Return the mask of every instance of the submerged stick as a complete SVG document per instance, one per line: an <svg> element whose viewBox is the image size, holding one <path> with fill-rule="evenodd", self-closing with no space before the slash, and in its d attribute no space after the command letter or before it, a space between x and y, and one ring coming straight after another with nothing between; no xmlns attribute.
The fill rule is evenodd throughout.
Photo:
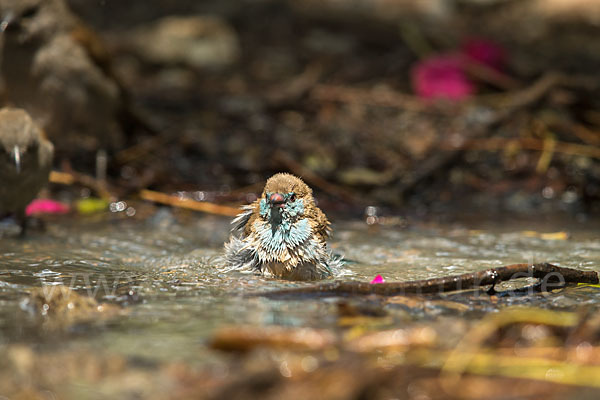
<svg viewBox="0 0 600 400"><path fill-rule="evenodd" d="M340 281L261 293L258 295L270 297L292 295L314 294L320 296L351 295L366 295L373 294L387 296L393 296L409 294L431 294L470 289L484 286L493 285L499 282L523 278L537 278L541 280L542 290L556 289L562 287L567 283L583 283L598 284L599 280L597 272L593 271L583 271L570 268L559 267L548 263L528 264L524 263L510 265L476 272L431 279L403 282L392 282L376 284L372 284L365 282L344 282Z"/></svg>

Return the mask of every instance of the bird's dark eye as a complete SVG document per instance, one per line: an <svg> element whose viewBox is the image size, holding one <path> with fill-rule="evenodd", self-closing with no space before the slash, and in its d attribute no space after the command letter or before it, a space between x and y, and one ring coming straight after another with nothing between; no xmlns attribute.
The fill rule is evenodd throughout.
<svg viewBox="0 0 600 400"><path fill-rule="evenodd" d="M35 15L38 11L39 7L37 6L32 6L27 8L22 12L21 17L22 18L29 18L35 16Z"/></svg>
<svg viewBox="0 0 600 400"><path fill-rule="evenodd" d="M295 193L292 193L290 197L289 198L290 201L293 202L296 200L296 196Z"/></svg>

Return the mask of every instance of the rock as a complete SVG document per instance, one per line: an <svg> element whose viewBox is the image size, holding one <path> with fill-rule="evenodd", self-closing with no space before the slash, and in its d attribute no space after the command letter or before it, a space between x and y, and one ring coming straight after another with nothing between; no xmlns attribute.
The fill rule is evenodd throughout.
<svg viewBox="0 0 600 400"><path fill-rule="evenodd" d="M82 295L63 285L46 285L31 291L29 295L21 303L21 308L40 320L45 329L51 331L60 331L65 330L74 325L88 323L97 323L122 314L122 309L116 305L103 303L99 303L92 297Z"/></svg>
<svg viewBox="0 0 600 400"><path fill-rule="evenodd" d="M236 33L225 21L216 17L208 16L169 16L161 19L150 25L136 29L132 36L133 51L141 57L153 63L172 65L183 65L193 68L221 68L233 64L239 56L239 45Z"/></svg>

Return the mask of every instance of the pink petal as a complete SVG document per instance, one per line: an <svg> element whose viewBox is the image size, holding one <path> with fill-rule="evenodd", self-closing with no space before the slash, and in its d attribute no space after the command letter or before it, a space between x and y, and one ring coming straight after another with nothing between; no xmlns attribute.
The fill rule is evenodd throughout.
<svg viewBox="0 0 600 400"><path fill-rule="evenodd" d="M369 283L372 284L376 284L383 283L385 282L384 278L380 275L379 274Z"/></svg>
<svg viewBox="0 0 600 400"><path fill-rule="evenodd" d="M445 98L450 100L459 101L464 99L475 92L475 87L463 70L463 63L459 54L443 54L428 58L417 63L413 68L411 72L411 79L413 87L417 95L425 99L432 99Z"/></svg>
<svg viewBox="0 0 600 400"><path fill-rule="evenodd" d="M498 44L490 40L481 38L468 38L461 48L461 53L472 61L478 62L496 70L500 72L506 63L507 55L505 49Z"/></svg>
<svg viewBox="0 0 600 400"><path fill-rule="evenodd" d="M26 216L37 214L64 214L69 212L69 206L63 203L48 199L34 199L26 208Z"/></svg>

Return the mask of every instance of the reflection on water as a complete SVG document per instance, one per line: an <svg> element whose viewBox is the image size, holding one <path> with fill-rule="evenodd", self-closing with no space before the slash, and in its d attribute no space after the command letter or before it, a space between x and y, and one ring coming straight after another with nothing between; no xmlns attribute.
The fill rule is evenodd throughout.
<svg viewBox="0 0 600 400"><path fill-rule="evenodd" d="M336 299L316 299L278 300L243 296L252 293L303 284L269 279L249 274L225 273L218 267L221 247L228 234L227 219L186 215L185 220L177 220L162 211L161 217L142 221L63 221L49 224L46 234L34 233L26 240L3 237L0 243L2 267L0 274L0 334L3 343L39 341L38 326L23 316L22 301L28 289L48 285L65 285L99 300L122 305L128 312L105 323L101 321L92 327L71 329L53 337L52 346L62 342L89 348L101 348L105 351L152 360L192 360L199 363L218 362L210 357L199 356L206 353L204 341L216 327L231 323L240 323L335 328ZM332 247L349 260L343 279L370 280L379 273L388 281L423 279L467 272L514 263L547 261L566 267L597 270L600 263L600 240L591 228L576 228L568 240L548 240L531 233L522 233L522 227L469 230L466 226L374 227L361 222L337 223ZM432 302L427 309L390 305L390 312L399 318L416 320L441 314L468 315L465 310L490 310L512 301L570 309L582 304L597 304L596 289L576 288L550 295L492 303L484 297L476 298L453 294L445 297L464 303L465 307L449 308Z"/></svg>

